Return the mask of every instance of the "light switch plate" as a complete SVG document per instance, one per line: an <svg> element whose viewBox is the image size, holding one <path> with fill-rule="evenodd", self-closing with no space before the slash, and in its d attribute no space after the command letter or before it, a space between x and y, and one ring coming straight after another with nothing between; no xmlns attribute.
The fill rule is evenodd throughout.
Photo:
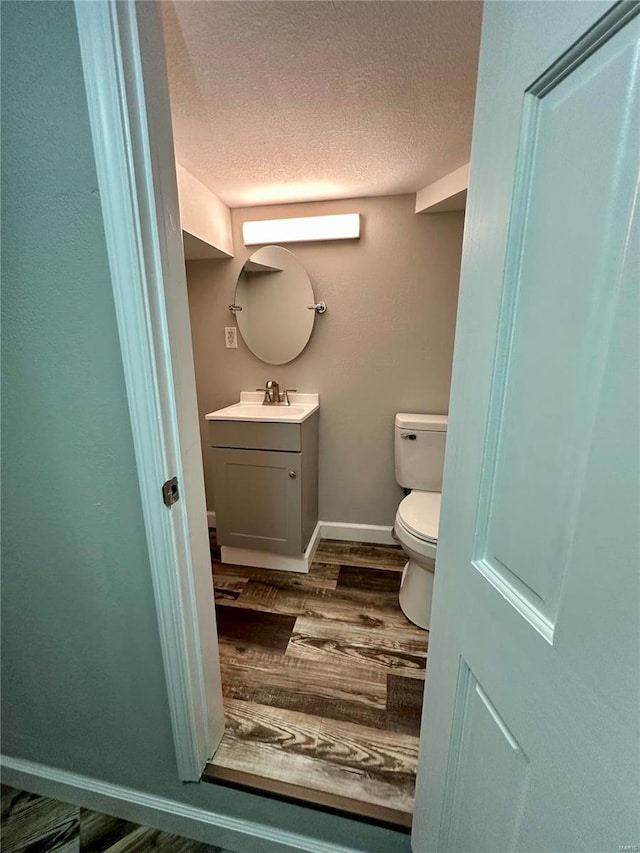
<svg viewBox="0 0 640 853"><path fill-rule="evenodd" d="M237 348L237 327L225 327L225 348Z"/></svg>

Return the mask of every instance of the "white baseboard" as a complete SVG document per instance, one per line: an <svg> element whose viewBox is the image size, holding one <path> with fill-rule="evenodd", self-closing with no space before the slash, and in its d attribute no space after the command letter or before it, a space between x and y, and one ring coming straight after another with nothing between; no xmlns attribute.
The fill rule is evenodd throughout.
<svg viewBox="0 0 640 853"><path fill-rule="evenodd" d="M328 522L319 521L315 529L305 553L299 557L288 556L263 551L239 548L232 546L221 546L221 563L303 573L308 573L320 539L328 539L366 543L391 545L398 544L392 533L393 527L352 523Z"/></svg>
<svg viewBox="0 0 640 853"><path fill-rule="evenodd" d="M221 546L221 562L233 565L255 567L302 573L308 573L321 538L321 523L318 522L304 553L298 557L257 550L240 548L233 546Z"/></svg>
<svg viewBox="0 0 640 853"><path fill-rule="evenodd" d="M342 541L351 541L372 544L398 544L392 533L393 527L389 526L335 522L319 521L320 537L324 539L332 539ZM230 550L253 555L263 554L266 552L251 551L247 549L238 549L234 548L229 550L227 562L239 565L249 565L260 566L264 568L282 568L280 562L282 558L278 558L278 565L264 565L260 563L238 562L231 558ZM207 512L208 527L216 527L216 512ZM308 569L292 568L291 571L308 571ZM247 555L247 559L255 559L255 556L250 558Z"/></svg>
<svg viewBox="0 0 640 853"><path fill-rule="evenodd" d="M248 853L302 853L353 853L353 849L309 838L294 832L282 830L160 797L54 768L7 756L0 756L2 782L16 788L59 800L198 841Z"/></svg>
<svg viewBox="0 0 640 853"><path fill-rule="evenodd" d="M351 541L372 544L398 544L392 534L393 527L352 523L331 522L321 521L322 539L331 539L343 541Z"/></svg>

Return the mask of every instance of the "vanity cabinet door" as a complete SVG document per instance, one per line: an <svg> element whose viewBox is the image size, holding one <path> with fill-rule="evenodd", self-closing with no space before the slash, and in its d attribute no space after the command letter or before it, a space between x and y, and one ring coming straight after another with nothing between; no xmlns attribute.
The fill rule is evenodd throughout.
<svg viewBox="0 0 640 853"><path fill-rule="evenodd" d="M216 504L216 521L218 542L222 545L294 555L302 554L302 453L225 448L214 447L213 452L215 481L225 498Z"/></svg>

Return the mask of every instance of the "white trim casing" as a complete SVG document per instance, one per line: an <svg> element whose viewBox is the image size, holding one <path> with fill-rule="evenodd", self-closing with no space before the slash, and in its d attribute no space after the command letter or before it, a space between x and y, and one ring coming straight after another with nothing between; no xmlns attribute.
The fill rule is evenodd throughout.
<svg viewBox="0 0 640 853"><path fill-rule="evenodd" d="M168 211L178 208L173 162L173 190L160 180L157 147L151 150L149 122L137 4L104 0L98 4L76 0L75 7L105 232L135 450L179 776L184 781L197 781L206 762L216 749L223 732L221 689L219 709L211 707L219 680L219 664L203 660L202 637L216 636L212 602L206 612L196 595L197 573L204 568L193 564L192 555L207 550L204 496L186 480L181 451L186 439L181 430L185 417L193 417L198 433L194 391L185 415L185 390L180 388L180 401L176 397L175 341L167 317L167 286L186 288L186 281L167 281L171 252L182 251L179 224ZM161 484L174 475L185 488L181 499L169 509L161 501ZM201 528L195 523L200 512Z"/></svg>
<svg viewBox="0 0 640 853"><path fill-rule="evenodd" d="M321 539L331 539L341 541L350 541L371 544L384 544L388 545L399 544L393 533L393 527L389 526L351 523L319 521L318 525ZM209 511L207 515L209 527L216 528L216 513ZM278 566L267 566L267 568L278 568Z"/></svg>
<svg viewBox="0 0 640 853"><path fill-rule="evenodd" d="M76 804L86 808L205 843L253 853L355 853L354 849L313 839L297 833L268 826L245 819L230 817L218 812L193 806L54 768L7 756L0 756L3 783L44 796Z"/></svg>

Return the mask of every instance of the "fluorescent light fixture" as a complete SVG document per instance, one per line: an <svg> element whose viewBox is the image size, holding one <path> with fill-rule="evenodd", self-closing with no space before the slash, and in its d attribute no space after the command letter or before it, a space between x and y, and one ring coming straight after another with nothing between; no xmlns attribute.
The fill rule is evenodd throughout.
<svg viewBox="0 0 640 853"><path fill-rule="evenodd" d="M360 214L356 213L332 215L272 220L250 221L243 222L243 244L248 245L359 238L360 234Z"/></svg>

